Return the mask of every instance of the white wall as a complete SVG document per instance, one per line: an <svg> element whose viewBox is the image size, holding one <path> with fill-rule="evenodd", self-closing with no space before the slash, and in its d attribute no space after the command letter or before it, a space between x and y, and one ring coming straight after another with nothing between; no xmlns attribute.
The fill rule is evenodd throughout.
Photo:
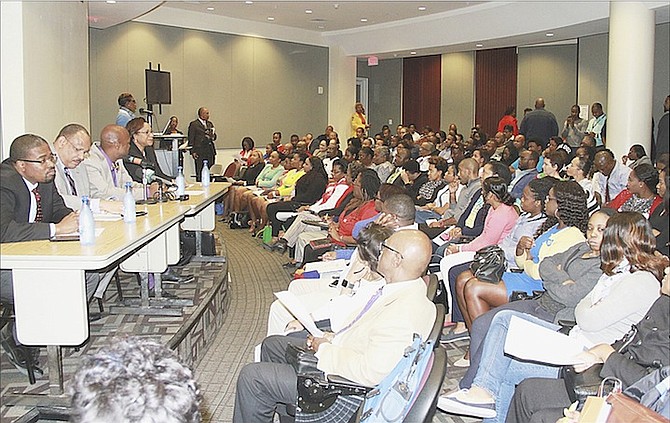
<svg viewBox="0 0 670 423"><path fill-rule="evenodd" d="M2 154L6 158L12 140L23 133L35 133L49 140L53 139L62 126L75 121L89 128L88 22L86 5L78 2L21 2L9 3L1 2L2 19Z"/></svg>

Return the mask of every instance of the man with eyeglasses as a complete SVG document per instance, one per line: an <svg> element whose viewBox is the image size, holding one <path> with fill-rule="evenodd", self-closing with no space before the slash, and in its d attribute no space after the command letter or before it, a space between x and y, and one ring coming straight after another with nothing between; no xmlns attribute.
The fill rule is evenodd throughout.
<svg viewBox="0 0 670 423"><path fill-rule="evenodd" d="M117 100L119 108L116 119L116 123L117 125L125 127L128 122L135 117L135 113L137 106L136 101L132 94L125 92L120 94Z"/></svg>
<svg viewBox="0 0 670 423"><path fill-rule="evenodd" d="M47 142L41 136L26 134L15 139L10 146L9 158L0 163L0 243L6 243L48 239L55 235L76 232L78 228L78 214L66 206L54 183L57 157L51 151ZM0 344L11 362L22 373L27 374L27 359L30 358L36 365L34 369L35 376L42 376L43 372L37 365L40 349L35 347L20 348L14 332L14 321L5 326L0 333ZM12 271L3 269L0 273L0 300L6 304L13 304ZM87 292L90 298L98 283L98 274L87 274Z"/></svg>
<svg viewBox="0 0 670 423"><path fill-rule="evenodd" d="M54 182L67 207L79 211L81 207L81 195L89 196L91 208L94 213L104 212L115 213L122 213L122 202L109 200L91 195L90 182L84 166L80 166L90 154L91 144L90 135L86 128L76 123L72 123L65 126L61 129L52 145L57 157L55 168L56 173Z"/></svg>

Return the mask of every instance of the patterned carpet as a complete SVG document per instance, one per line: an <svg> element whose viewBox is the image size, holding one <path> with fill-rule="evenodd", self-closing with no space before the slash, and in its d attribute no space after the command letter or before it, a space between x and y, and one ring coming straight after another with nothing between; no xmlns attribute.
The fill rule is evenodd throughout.
<svg viewBox="0 0 670 423"><path fill-rule="evenodd" d="M253 360L253 348L262 341L267 329L267 314L274 292L286 289L290 280L290 274L281 267L288 257L262 249L260 240L255 239L245 230L230 230L225 224L217 223L216 234L221 244L221 254L227 256L229 276L229 304L221 330L210 343L195 370L203 397L202 411L205 422L222 423L232 422L236 379L242 367ZM165 342L180 326L172 317L164 317L111 315L91 324L91 341L79 350L64 349L65 381L77 366L79 357L97 349L116 333L139 333L158 338ZM44 392L49 388L45 378L29 389L26 378L17 372L0 353L1 378L0 383L3 399L7 392L23 391ZM207 288L207 281L220 265L204 264L191 264L182 272L198 275L198 283L181 287L177 290L180 297L198 298ZM445 392L455 389L464 370L449 365L443 388ZM453 416L438 411L433 421L441 423L472 423L480 420L465 417ZM467 345L467 340L446 345L450 364L462 356ZM18 408L2 406L0 410L1 422L10 422L27 411ZM125 296L131 296L136 289L130 275L122 282ZM113 286L108 291L107 305L113 304L117 297ZM44 352L40 361L47 360Z"/></svg>

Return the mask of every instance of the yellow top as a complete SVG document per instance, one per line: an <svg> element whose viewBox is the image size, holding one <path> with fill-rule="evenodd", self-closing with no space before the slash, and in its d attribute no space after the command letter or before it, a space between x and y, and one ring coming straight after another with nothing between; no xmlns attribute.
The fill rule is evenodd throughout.
<svg viewBox="0 0 670 423"><path fill-rule="evenodd" d="M279 195L283 197L290 196L294 189L296 183L306 172L302 169L298 170L292 169L285 175L278 189Z"/></svg>

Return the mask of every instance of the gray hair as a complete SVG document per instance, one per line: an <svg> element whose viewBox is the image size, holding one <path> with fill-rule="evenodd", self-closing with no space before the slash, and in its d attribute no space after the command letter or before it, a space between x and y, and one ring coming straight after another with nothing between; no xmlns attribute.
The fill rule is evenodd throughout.
<svg viewBox="0 0 670 423"><path fill-rule="evenodd" d="M72 397L72 421L76 423L130 422L192 423L202 421L199 409L200 393L191 370L183 364L175 352L154 341L135 337L113 339L111 345L101 349L95 354L83 357L83 363L74 376L70 390Z"/></svg>

